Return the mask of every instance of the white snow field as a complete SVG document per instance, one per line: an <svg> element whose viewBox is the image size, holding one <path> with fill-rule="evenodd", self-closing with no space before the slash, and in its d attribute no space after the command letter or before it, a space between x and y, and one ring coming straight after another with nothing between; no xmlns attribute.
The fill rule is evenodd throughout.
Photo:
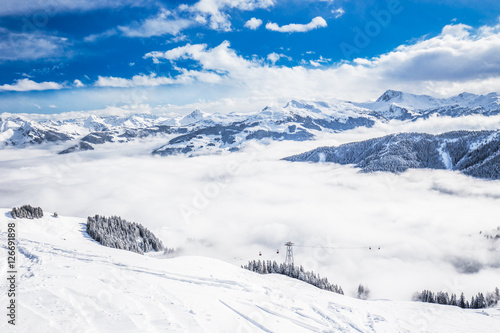
<svg viewBox="0 0 500 333"><path fill-rule="evenodd" d="M54 218L48 212L39 220L11 219L9 209L0 209L0 229L2 286L5 286L6 260L6 226L9 221L17 223L18 255L18 307L17 326L13 328L2 315L0 332L400 332L500 332L500 309L474 310L463 310L457 307L422 303L381 300L364 301L322 290L290 278L278 275L259 275L219 260L190 256L167 259L152 255L143 255L104 247L89 238L85 231L85 218L64 217ZM3 309L7 301L5 292L1 293L0 300Z"/></svg>

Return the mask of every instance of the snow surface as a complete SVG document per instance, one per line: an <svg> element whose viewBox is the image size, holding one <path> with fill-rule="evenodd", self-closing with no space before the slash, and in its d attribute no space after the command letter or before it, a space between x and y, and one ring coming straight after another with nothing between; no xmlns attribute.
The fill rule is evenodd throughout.
<svg viewBox="0 0 500 333"><path fill-rule="evenodd" d="M18 292L18 326L14 329L2 319L0 326L2 332L259 332L493 332L500 332L500 309L464 310L456 307L414 302L397 302L385 300L364 301L321 290L299 281L278 275L259 275L221 261L203 257L183 257L164 259L157 255L144 256L129 252L104 247L87 237L84 218L64 217L55 218L46 212L45 217L39 220L17 219L19 275ZM7 209L0 209L0 241L5 252L7 222L12 221ZM5 305L6 295L2 292L0 302ZM6 270L4 257L1 262L2 272Z"/></svg>

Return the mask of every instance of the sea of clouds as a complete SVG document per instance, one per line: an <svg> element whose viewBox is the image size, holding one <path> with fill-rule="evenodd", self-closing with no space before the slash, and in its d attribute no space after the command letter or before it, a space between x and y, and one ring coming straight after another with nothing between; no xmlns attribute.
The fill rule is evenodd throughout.
<svg viewBox="0 0 500 333"><path fill-rule="evenodd" d="M0 150L0 207L8 208L25 204L40 206L48 213L56 211L61 215L85 218L92 214L118 215L128 220L143 224L159 236L167 247L177 247L180 255L197 255L214 257L238 266L254 259L284 261L284 242L291 241L298 245L294 248L295 263L317 272L343 287L346 293L353 295L359 283L367 285L373 298L409 300L414 292L425 289L471 294L489 291L500 285L500 241L487 240L480 232L488 232L500 226L500 181L488 181L468 177L457 172L441 170L410 170L401 174L380 173L366 174L350 166L285 162L281 158L318 147L362 140L402 131L426 132L435 134L458 129L499 129L500 117L473 116L464 118L434 118L409 123L393 122L341 133L321 136L317 141L301 142L273 142L267 145L251 143L241 152L220 155L189 158L182 156L163 157L151 156L150 152L167 140L159 138L124 144L108 144L100 146L94 151L57 156L60 146L35 146L23 149L8 148Z"/></svg>

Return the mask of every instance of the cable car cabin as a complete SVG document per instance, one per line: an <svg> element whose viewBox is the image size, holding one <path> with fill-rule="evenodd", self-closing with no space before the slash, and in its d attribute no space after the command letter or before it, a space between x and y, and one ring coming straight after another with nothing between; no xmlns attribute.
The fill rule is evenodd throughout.
<svg viewBox="0 0 500 333"><path fill-rule="evenodd" d="M259 252L259 256L262 256L262 254L260 250Z"/></svg>
<svg viewBox="0 0 500 333"><path fill-rule="evenodd" d="M279 254L279 250L278 248L276 253Z"/></svg>

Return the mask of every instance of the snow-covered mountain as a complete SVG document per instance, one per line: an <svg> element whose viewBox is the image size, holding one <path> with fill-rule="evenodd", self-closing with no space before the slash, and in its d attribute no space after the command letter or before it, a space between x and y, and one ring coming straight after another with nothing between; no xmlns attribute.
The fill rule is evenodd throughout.
<svg viewBox="0 0 500 333"><path fill-rule="evenodd" d="M362 103L355 103L331 99L324 101L304 101L292 100L283 107L267 107L258 112L249 114L210 114L197 110L185 116L173 118L148 114L138 114L126 117L93 115L83 118L59 120L56 116L39 120L31 119L27 116L20 116L3 114L0 118L0 145L21 146L38 143L58 143L62 145L60 152L67 153L84 150L93 150L97 144L128 141L153 136L162 136L168 141L151 153L158 155L185 154L189 155L210 154L239 150L251 140L266 142L273 140L286 140L301 141L314 139L321 133L334 133L360 127L371 127L377 122L385 122L393 120L410 121L435 115L454 117L476 114L488 116L500 114L500 96L497 92L486 95L476 95L468 93L445 99L440 99L424 95L415 95L398 91L388 90L374 102Z"/></svg>
<svg viewBox="0 0 500 333"><path fill-rule="evenodd" d="M500 179L500 130L494 131L460 131L450 132L439 135L434 135L418 133L407 133L395 134L365 141L345 144L337 147L321 147L305 153L285 158L289 161L328 162L343 164L352 164L366 172L382 171L397 172L403 172L410 168L423 168L457 170L471 176L489 179Z"/></svg>
<svg viewBox="0 0 500 333"><path fill-rule="evenodd" d="M27 332L261 332L499 332L500 318L498 308L482 309L477 310L417 302L399 302L384 300L365 301L322 290L300 281L276 274L260 275L225 262L204 257L180 257L168 259L153 255L144 255L102 246L85 234L85 218L45 216L38 220L11 219L7 209L0 209L0 241L5 249L7 242L7 223L15 221L17 226L17 330ZM0 327L1 332L13 331L7 320L1 320ZM6 293L1 299L6 301Z"/></svg>
<svg viewBox="0 0 500 333"><path fill-rule="evenodd" d="M431 116L432 115L449 116L454 117L474 114L495 115L500 113L500 93L492 93L485 95L477 95L469 93L464 93L450 98L442 99L436 98L426 95L416 95L399 91L388 90L374 102L362 103L353 103L354 105L375 111L378 115L388 120L393 119L405 120Z"/></svg>
<svg viewBox="0 0 500 333"><path fill-rule="evenodd" d="M187 133L173 138L165 145L155 150L152 154L167 155L179 153L189 154L212 153L219 153L223 151L237 151L250 140L264 141L269 140L284 140L301 141L313 139L318 132L337 132L362 126L371 127L377 119L375 115L368 110L362 109L345 102L338 102L330 104L325 102L305 102L291 101L284 108L267 107L255 114L246 115L237 121L223 124L216 122L195 128Z"/></svg>

